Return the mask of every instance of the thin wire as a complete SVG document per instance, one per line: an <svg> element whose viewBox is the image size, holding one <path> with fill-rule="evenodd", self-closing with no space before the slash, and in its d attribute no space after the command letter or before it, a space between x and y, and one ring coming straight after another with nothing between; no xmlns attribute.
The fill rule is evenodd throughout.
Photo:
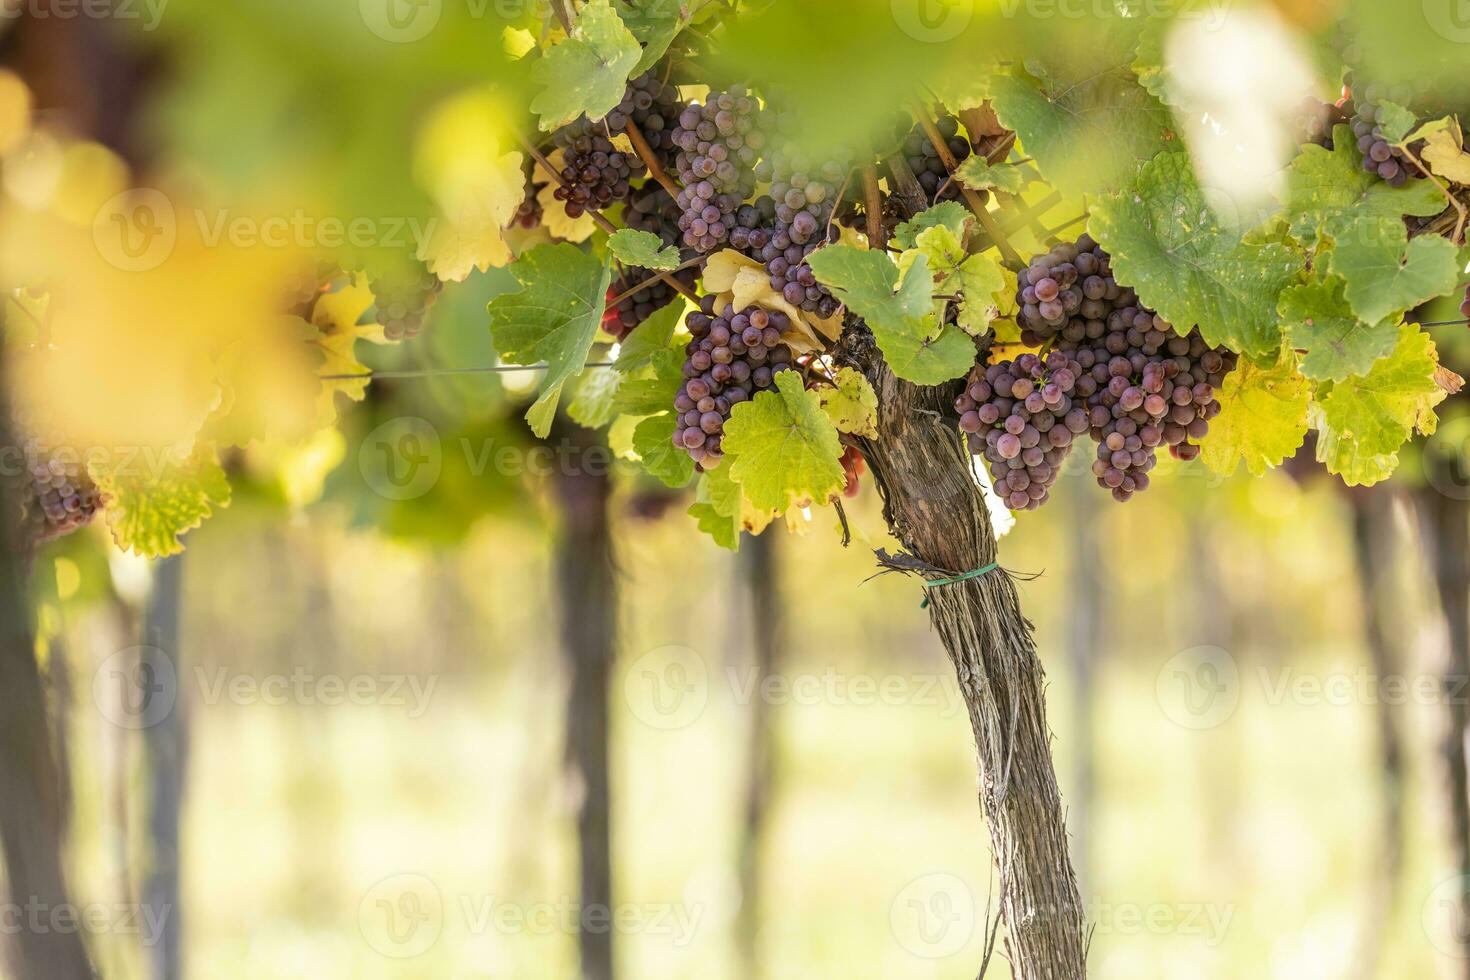
<svg viewBox="0 0 1470 980"><path fill-rule="evenodd" d="M418 379L439 376L464 375L491 373L510 373L546 370L551 366L545 363L533 365L503 365L461 368L442 368L399 371L384 371L355 374L319 375L320 380L330 381L384 379L382 380ZM583 365L584 368L609 368L614 366L614 362L593 362Z"/></svg>
<svg viewBox="0 0 1470 980"><path fill-rule="evenodd" d="M1428 322L1422 322L1418 324L1423 327L1432 327L1470 324L1470 319L1459 319L1455 320Z"/></svg>

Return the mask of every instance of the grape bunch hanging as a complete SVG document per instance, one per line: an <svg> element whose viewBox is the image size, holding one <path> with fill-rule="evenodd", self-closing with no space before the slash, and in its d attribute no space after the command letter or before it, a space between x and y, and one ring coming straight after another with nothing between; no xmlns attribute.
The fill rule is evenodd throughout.
<svg viewBox="0 0 1470 980"><path fill-rule="evenodd" d="M684 381L675 400L676 422L675 445L686 450L701 468L716 467L723 457L722 444L724 427L734 406L773 386L775 376L796 366L791 351L780 339L791 326L786 314L754 307L737 310L728 304L720 308L716 296L704 296L699 310L690 313L685 321L692 339L686 347L687 358L683 366Z"/></svg>
<svg viewBox="0 0 1470 980"><path fill-rule="evenodd" d="M1060 244L1036 258L1018 276L1017 304L1024 343L1048 350L1044 363L1032 355L976 369L955 407L961 414L960 426L991 465L997 491L1013 509L1032 508L1043 502L1056 474L1053 460L1037 457L1038 411L1055 419L1042 424L1055 431L1058 409L1063 430L1074 435L1086 431L1098 445L1091 473L1120 502L1147 488L1160 446L1184 462L1199 457L1199 444L1221 409L1217 393L1238 359L1231 351L1210 346L1196 328L1184 335L1140 302L1135 292L1115 279L1108 254L1086 234L1073 243ZM1052 447L1064 455L1072 440L1059 431Z"/></svg>

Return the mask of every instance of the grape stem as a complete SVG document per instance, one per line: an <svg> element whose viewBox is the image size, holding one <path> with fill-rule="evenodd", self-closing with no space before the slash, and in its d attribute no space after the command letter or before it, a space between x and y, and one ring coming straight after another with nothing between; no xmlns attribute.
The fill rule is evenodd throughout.
<svg viewBox="0 0 1470 980"><path fill-rule="evenodd" d="M633 146L635 151L647 168L651 177L673 197L677 199L680 193L680 187L667 173L659 163L650 145L635 122L630 117L625 131Z"/></svg>
<svg viewBox="0 0 1470 980"><path fill-rule="evenodd" d="M1451 240L1452 244L1459 245L1464 244L1463 235L1467 219L1467 209L1431 171L1425 167L1414 152L1406 145L1400 148L1408 158L1423 175L1432 182L1435 186L1446 198L1457 212L1458 217Z"/></svg>
<svg viewBox="0 0 1470 980"><path fill-rule="evenodd" d="M624 300L641 292L663 278L660 274L654 274L621 293L608 300L607 306L613 307ZM690 260L671 270L667 270L667 275L673 275L691 268L701 267L706 261L704 255Z"/></svg>
<svg viewBox="0 0 1470 980"><path fill-rule="evenodd" d="M518 133L517 139L534 160L539 163L559 186L568 187L567 183L541 152L523 135ZM699 296L669 273L658 272L655 277L662 280L688 299L698 304ZM616 233L617 227L596 209L587 208L585 213L590 216L600 229L610 235Z"/></svg>
<svg viewBox="0 0 1470 980"><path fill-rule="evenodd" d="M1010 243L979 196L961 182L960 189L965 200L994 245L999 248L1007 263L1017 268L1023 267L1025 263ZM958 161L936 127L923 103L916 99L913 108L917 119L944 165L952 176L958 167Z"/></svg>

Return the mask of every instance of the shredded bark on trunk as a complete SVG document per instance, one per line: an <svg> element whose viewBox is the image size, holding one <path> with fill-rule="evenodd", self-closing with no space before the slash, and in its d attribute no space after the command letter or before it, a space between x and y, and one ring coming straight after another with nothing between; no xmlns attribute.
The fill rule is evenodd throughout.
<svg viewBox="0 0 1470 980"><path fill-rule="evenodd" d="M1008 575L1000 571L929 591L931 621L954 663L974 734L980 773L980 802L986 817L1001 884L1000 904L1012 973L1020 980L1076 980L1085 976L1086 949L1081 898L1068 853L1065 821L1050 748L1043 693L1045 673L1036 654L1031 624L1022 616L1016 586ZM943 411L952 386L927 389L898 379L885 364L866 329L853 323L845 332L838 359L861 370L878 393L878 439L860 441L893 532L913 556L932 566L959 574L996 561L996 542L984 499L973 477L971 456Z"/></svg>
<svg viewBox="0 0 1470 980"><path fill-rule="evenodd" d="M580 925L578 937L582 980L612 980L614 965L614 945L610 917L613 907L610 826L610 789L608 747L609 686L617 639L617 597L609 509L612 485L608 472L579 468L555 479L562 521L555 562L561 602L561 638L570 673L566 726L566 762L579 794L577 818L580 859ZM573 426L559 426L553 436L592 445L590 432Z"/></svg>

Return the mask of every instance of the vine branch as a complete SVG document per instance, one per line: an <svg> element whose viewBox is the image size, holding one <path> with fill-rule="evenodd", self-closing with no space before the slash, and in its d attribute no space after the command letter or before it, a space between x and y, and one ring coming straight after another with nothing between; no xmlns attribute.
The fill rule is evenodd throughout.
<svg viewBox="0 0 1470 980"><path fill-rule="evenodd" d="M568 185L559 172L535 146L521 134L517 133L517 139L534 160L541 165L558 185L564 188ZM700 300L696 293L668 273L658 271L656 278L662 280L688 299L697 304ZM619 230L600 211L587 207L586 212L603 231L610 235Z"/></svg>
<svg viewBox="0 0 1470 980"><path fill-rule="evenodd" d="M667 173L657 160L652 148L635 122L630 118L625 131L631 142L637 155L647 168L651 177L673 197L677 199L681 188Z"/></svg>
<svg viewBox="0 0 1470 980"><path fill-rule="evenodd" d="M963 197L994 245L998 247L1007 262L1018 268L1025 264L1009 241L977 193L964 185L962 181L958 183ZM915 100L913 108L917 119L947 170L953 175L960 164L931 119L928 111L921 101Z"/></svg>

